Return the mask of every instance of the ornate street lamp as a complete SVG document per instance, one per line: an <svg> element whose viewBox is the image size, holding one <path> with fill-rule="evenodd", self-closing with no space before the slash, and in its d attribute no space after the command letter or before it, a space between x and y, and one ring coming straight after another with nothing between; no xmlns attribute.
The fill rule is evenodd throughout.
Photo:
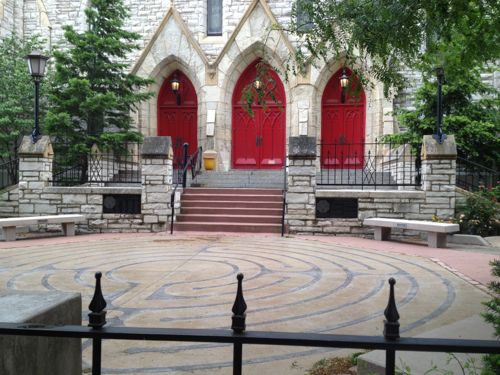
<svg viewBox="0 0 500 375"><path fill-rule="evenodd" d="M179 91L180 87L180 82L177 76L178 75L174 73L174 75L170 83L172 91L176 97L177 102L177 106L181 104L181 100Z"/></svg>
<svg viewBox="0 0 500 375"><path fill-rule="evenodd" d="M26 57L28 65L29 71L34 80L35 86L35 122L34 127L31 134L33 143L36 143L41 136L39 125L39 90L40 82L44 75L48 57L43 55L38 51L34 51Z"/></svg>
<svg viewBox="0 0 500 375"><path fill-rule="evenodd" d="M438 67L436 70L437 82L438 85L437 90L437 106L436 127L436 131L433 137L440 145L448 137L443 133L442 126L442 86L444 78L444 71L442 67Z"/></svg>

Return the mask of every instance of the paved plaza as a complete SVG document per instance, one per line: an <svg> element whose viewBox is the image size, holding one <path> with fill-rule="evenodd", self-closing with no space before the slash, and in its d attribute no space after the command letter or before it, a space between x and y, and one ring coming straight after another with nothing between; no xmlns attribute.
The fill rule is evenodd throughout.
<svg viewBox="0 0 500 375"><path fill-rule="evenodd" d="M21 290L55 290L81 293L84 307L83 318L87 317L87 307L92 296L95 271L103 271L103 292L108 303L108 325L229 329L231 322L231 308L235 298L237 273L244 273L244 294L247 304L247 330L256 330L381 335L383 327L383 311L387 303L389 277L396 278L396 298L399 311L402 336L412 336L478 314L483 310L481 303L489 298L480 284L488 281L488 260L495 258L495 251L465 251L461 249L433 249L418 245L338 237L281 237L272 235L184 234L162 234L113 234L22 240L12 243L0 242L0 287ZM127 341L106 341L103 345L104 351L103 366L105 374L231 374L232 347L227 345L200 343L159 343ZM325 349L257 346L244 346L244 374L304 374L313 361L340 353ZM84 367L89 371L91 352L90 341L84 341Z"/></svg>

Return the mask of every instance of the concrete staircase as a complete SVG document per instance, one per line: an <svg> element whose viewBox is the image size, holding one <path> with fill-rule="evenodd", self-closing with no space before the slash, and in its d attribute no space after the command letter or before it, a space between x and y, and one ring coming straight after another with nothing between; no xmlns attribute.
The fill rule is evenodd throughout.
<svg viewBox="0 0 500 375"><path fill-rule="evenodd" d="M234 188L186 188L181 197L181 213L177 215L173 230L180 231L236 232L269 233L281 233L281 218L283 206L283 199L282 190L278 189Z"/></svg>

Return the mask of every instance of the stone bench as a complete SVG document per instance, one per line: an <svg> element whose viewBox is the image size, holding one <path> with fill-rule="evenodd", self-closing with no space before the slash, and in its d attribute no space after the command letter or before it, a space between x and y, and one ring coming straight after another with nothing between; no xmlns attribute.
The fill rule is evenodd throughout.
<svg viewBox="0 0 500 375"><path fill-rule="evenodd" d="M459 224L440 223L425 221L409 220L389 218L370 218L363 221L363 225L371 226L375 227L374 238L376 240L388 240L390 237L391 229L393 228L414 230L423 232L427 232L429 247L439 248L446 247L447 239L447 234L460 231Z"/></svg>
<svg viewBox="0 0 500 375"><path fill-rule="evenodd" d="M16 227L23 226L46 224L62 224L63 233L67 236L75 236L75 223L86 220L83 215L73 214L68 214L66 215L60 215L28 217L4 218L0 219L0 227L3 231L5 241L16 241Z"/></svg>

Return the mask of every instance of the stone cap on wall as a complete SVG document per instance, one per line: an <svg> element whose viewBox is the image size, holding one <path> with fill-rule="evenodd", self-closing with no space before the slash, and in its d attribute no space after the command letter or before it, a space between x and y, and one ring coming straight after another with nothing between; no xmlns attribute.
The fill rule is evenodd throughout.
<svg viewBox="0 0 500 375"><path fill-rule="evenodd" d="M171 138L170 136L152 136L150 137L145 137L142 148L142 157L172 159L173 157L173 152Z"/></svg>
<svg viewBox="0 0 500 375"><path fill-rule="evenodd" d="M47 158L49 157L53 157L54 152L51 144L50 137L45 135L40 138L36 143L33 143L31 136L24 136L18 151L19 156L24 157L32 157L34 158L39 157L43 157Z"/></svg>
<svg viewBox="0 0 500 375"><path fill-rule="evenodd" d="M296 137L289 137L289 158L294 159L316 159L316 137L301 136Z"/></svg>
<svg viewBox="0 0 500 375"><path fill-rule="evenodd" d="M441 145L434 139L432 135L424 135L422 148L421 155L423 160L437 160L441 159L455 160L457 156L457 148L454 135L448 135Z"/></svg>

